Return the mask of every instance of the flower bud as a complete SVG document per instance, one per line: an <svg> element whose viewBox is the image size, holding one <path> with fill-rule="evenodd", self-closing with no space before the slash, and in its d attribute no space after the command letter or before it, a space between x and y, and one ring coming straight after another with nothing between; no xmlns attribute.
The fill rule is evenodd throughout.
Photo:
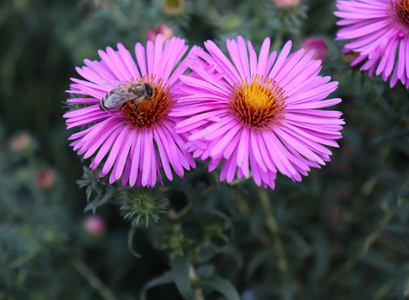
<svg viewBox="0 0 409 300"><path fill-rule="evenodd" d="M273 0L273 2L277 8L284 9L296 7L296 6L300 5L301 1L302 0Z"/></svg>
<svg viewBox="0 0 409 300"><path fill-rule="evenodd" d="M239 31L242 25L242 20L239 16L231 14L227 14L219 19L219 24L218 24L221 31L226 32L230 32Z"/></svg>
<svg viewBox="0 0 409 300"><path fill-rule="evenodd" d="M51 169L45 168L36 172L35 177L35 182L37 187L43 190L46 190L54 186L55 180L55 173Z"/></svg>
<svg viewBox="0 0 409 300"><path fill-rule="evenodd" d="M146 35L146 39L151 41L155 43L156 39L159 34L162 34L163 38L163 42L164 42L172 37L173 37L173 32L171 28L164 24L161 24L161 25L155 28L148 31Z"/></svg>
<svg viewBox="0 0 409 300"><path fill-rule="evenodd" d="M342 60L347 63L349 64L350 63L356 59L359 55L359 53L357 52L349 52L345 53L342 53Z"/></svg>
<svg viewBox="0 0 409 300"><path fill-rule="evenodd" d="M32 136L27 132L21 132L21 133L14 135L11 139L9 143L11 149L16 152L21 153L27 153L32 152L33 149L34 151L34 141Z"/></svg>
<svg viewBox="0 0 409 300"><path fill-rule="evenodd" d="M125 212L124 219L128 219L132 221L132 226L135 227L139 225L139 223L145 223L145 226L148 227L151 220L156 223L159 219L159 214L166 212L167 208L167 202L162 195L161 190L157 189L140 188L136 190L133 189L123 192L120 198L124 203L120 209Z"/></svg>
<svg viewBox="0 0 409 300"><path fill-rule="evenodd" d="M316 39L308 38L301 47L306 51L306 53L313 49L314 49L314 53L312 57L313 59L320 60L325 63L327 56L327 46L322 38Z"/></svg>
<svg viewBox="0 0 409 300"><path fill-rule="evenodd" d="M185 8L185 4L183 0L163 0L162 3L162 7L165 13L169 15L179 15L183 13Z"/></svg>
<svg viewBox="0 0 409 300"><path fill-rule="evenodd" d="M84 223L84 227L87 233L93 236L99 236L104 234L106 229L106 225L105 220L101 217L97 215L92 215L88 217L87 217Z"/></svg>

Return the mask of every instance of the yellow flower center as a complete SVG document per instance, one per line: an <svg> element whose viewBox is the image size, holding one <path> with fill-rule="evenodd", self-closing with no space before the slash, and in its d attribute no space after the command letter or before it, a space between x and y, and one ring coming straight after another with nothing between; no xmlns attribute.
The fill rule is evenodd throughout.
<svg viewBox="0 0 409 300"><path fill-rule="evenodd" d="M161 121L168 113L172 105L173 101L169 86L164 83L163 79L159 79L155 84L153 75L149 77L145 76L136 80L133 78L129 81L134 82L141 82L151 84L153 91L152 97L153 102L147 99L137 104L137 108L132 101L128 101L121 110L124 117L124 123L132 123L132 127L137 127L141 129L152 127Z"/></svg>
<svg viewBox="0 0 409 300"><path fill-rule="evenodd" d="M264 81L262 76L257 75L252 77L252 81L245 80L240 84L234 86L233 92L230 96L229 108L232 114L244 125L256 130L262 130L281 123L285 116L285 101L287 97L284 97L284 92L282 88L278 86L276 82L269 78Z"/></svg>

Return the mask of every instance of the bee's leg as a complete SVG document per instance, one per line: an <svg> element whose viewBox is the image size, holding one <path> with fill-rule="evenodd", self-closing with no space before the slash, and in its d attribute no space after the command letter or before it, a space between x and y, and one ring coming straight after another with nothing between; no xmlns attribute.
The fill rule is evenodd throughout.
<svg viewBox="0 0 409 300"><path fill-rule="evenodd" d="M126 104L126 103L127 102L123 103L119 109L122 110Z"/></svg>
<svg viewBox="0 0 409 300"><path fill-rule="evenodd" d="M137 112L139 116L141 115L139 109L139 108L136 102L133 102L133 103L135 106Z"/></svg>
<svg viewBox="0 0 409 300"><path fill-rule="evenodd" d="M150 97L149 96L145 98L147 98L147 99L153 102L154 100Z"/></svg>

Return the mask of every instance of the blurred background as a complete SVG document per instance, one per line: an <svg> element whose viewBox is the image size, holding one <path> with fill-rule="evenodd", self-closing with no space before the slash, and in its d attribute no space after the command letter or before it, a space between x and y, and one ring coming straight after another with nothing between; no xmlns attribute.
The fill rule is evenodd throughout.
<svg viewBox="0 0 409 300"><path fill-rule="evenodd" d="M291 7L280 8L271 0L238 1L214 0L58 0L5 0L0 3L0 299L183 299L169 275L169 260L188 254L196 270L196 299L233 299L237 292L242 299L403 299L409 295L409 168L409 129L408 92L400 83L393 89L379 78L371 78L348 66L353 57L341 53L342 44L334 41L336 31L335 0L306 0ZM83 171L83 162L72 150L67 139L76 129L67 131L62 117L71 77L78 77L74 66L82 66L84 58L98 59L97 50L121 42L132 52L136 42L144 43L158 33L185 38L189 45L200 44L211 38L224 50L225 39L241 35L258 49L266 36L270 37L278 50L287 39L292 39L296 51L309 38L322 38L327 48L322 75L329 75L341 84L332 96L344 99L336 109L343 111L346 122L340 149L333 149L332 161L320 170L313 170L300 184L278 175L275 191L258 189L251 180L228 185L217 182L217 174L206 174L206 165L199 164L198 170L187 175L185 179L167 183L166 196L171 210L179 213L176 219L166 215L155 225L133 227L122 215L115 198L102 205L87 205L86 187L91 185L92 174ZM167 221L179 224L181 229L170 230ZM186 207L191 210L185 215L181 215Z"/></svg>

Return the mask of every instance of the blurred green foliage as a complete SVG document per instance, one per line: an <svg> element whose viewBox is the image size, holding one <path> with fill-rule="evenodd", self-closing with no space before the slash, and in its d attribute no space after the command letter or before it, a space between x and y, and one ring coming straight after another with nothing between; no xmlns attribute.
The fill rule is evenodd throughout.
<svg viewBox="0 0 409 300"><path fill-rule="evenodd" d="M342 44L334 41L335 32L334 1L320 0L304 1L302 6L291 12L277 12L269 0L244 1L88 0L67 1L14 0L0 3L0 299L179 299L192 297L210 299L402 299L409 295L409 167L409 106L407 90L399 84L392 90L382 80L350 68L341 53ZM169 205L168 213L159 215L158 223L151 222L149 229L134 227L121 217L119 195L111 195L107 204L99 206L97 202L106 195L88 189L88 210L93 209L106 220L108 231L97 237L84 229L84 209L87 205L86 190L77 188L76 181L82 177L81 161L69 147L67 138L74 131L66 131L62 117L70 77L76 77L74 66L81 65L84 58L97 59L97 50L121 42L130 49L146 39L146 32L163 23L193 46L211 38L224 48L224 38L242 35L258 47L266 36L270 36L278 49L286 39L292 39L297 49L308 36L324 37L330 53L322 72L340 83L334 96L344 99L337 109L343 111L346 122L340 149L333 149L333 160L320 170L315 170L299 184L278 175L275 190L259 190L252 181L238 181L229 186L218 181L216 173L208 174L204 163L181 179L166 183L163 193ZM44 168L54 173L54 183L45 189L36 179L38 172ZM19 132L29 133L29 142L23 150L14 144Z"/></svg>

